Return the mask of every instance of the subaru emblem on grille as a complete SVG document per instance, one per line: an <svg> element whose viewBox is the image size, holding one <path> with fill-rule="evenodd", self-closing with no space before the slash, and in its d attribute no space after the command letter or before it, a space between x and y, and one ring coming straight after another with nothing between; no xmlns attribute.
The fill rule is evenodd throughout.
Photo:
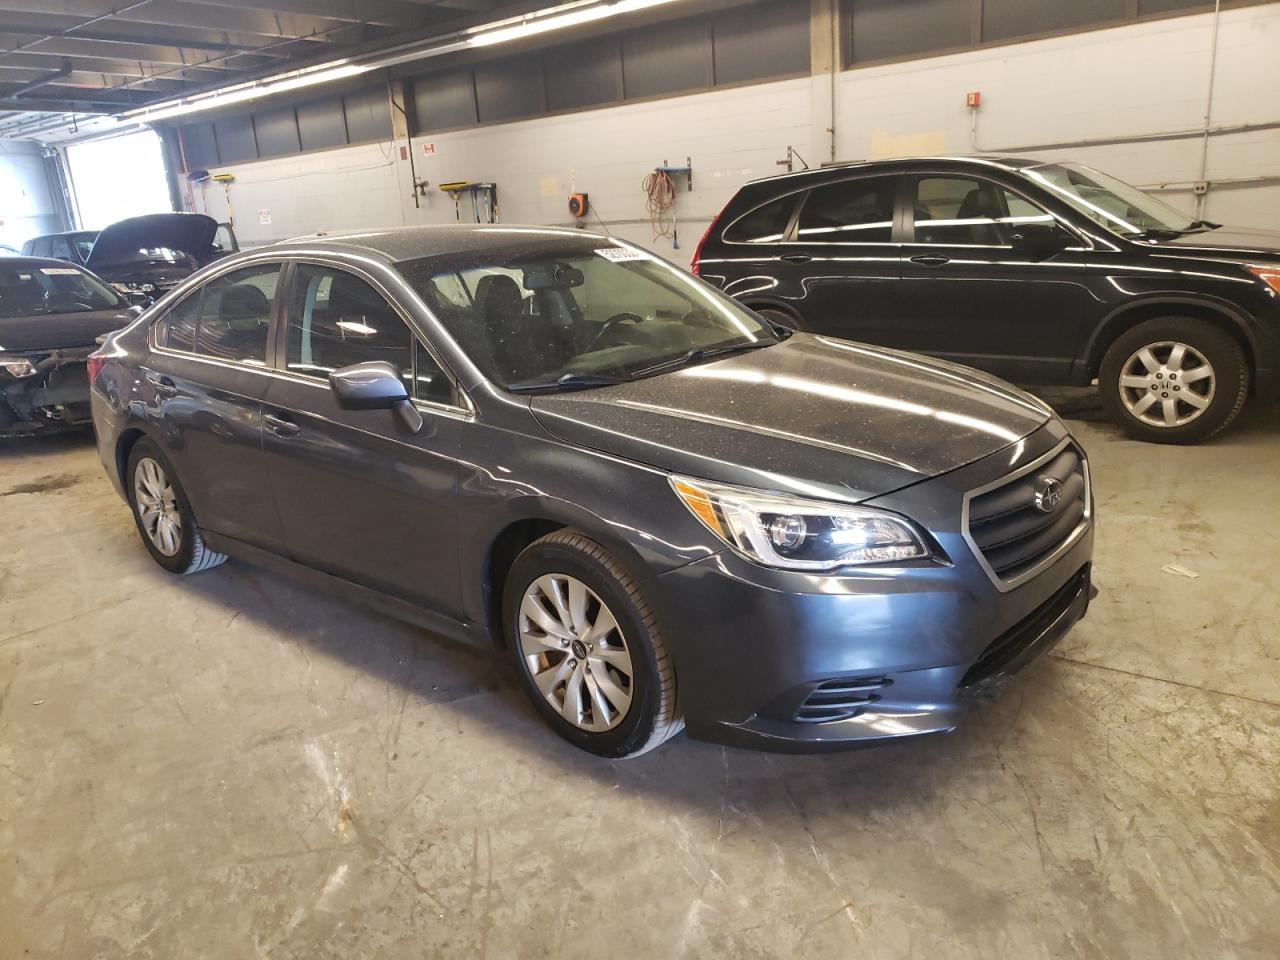
<svg viewBox="0 0 1280 960"><path fill-rule="evenodd" d="M1035 489L1035 507L1043 513L1051 513L1057 508L1062 496L1062 483L1055 478L1048 476L1043 476L1037 479Z"/></svg>

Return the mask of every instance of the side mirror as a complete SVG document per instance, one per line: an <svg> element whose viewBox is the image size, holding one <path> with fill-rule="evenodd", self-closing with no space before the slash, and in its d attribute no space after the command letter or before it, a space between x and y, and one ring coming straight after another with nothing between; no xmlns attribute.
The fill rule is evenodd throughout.
<svg viewBox="0 0 1280 960"><path fill-rule="evenodd" d="M1075 239L1072 235L1055 222L1028 222L1015 225L1009 240L1014 250L1028 255L1034 259L1044 259L1071 245Z"/></svg>
<svg viewBox="0 0 1280 960"><path fill-rule="evenodd" d="M423 427L423 419L412 403L400 373L394 365L386 361L367 361L347 366L329 374L329 383L340 407L349 410L367 410L390 409L411 433L416 433Z"/></svg>

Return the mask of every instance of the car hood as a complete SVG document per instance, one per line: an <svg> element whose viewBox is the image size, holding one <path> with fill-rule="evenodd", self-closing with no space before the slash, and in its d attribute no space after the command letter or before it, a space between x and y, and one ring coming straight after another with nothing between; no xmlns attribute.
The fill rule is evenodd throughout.
<svg viewBox="0 0 1280 960"><path fill-rule="evenodd" d="M1157 243L1158 248L1174 250L1181 252L1201 252L1213 256L1225 256L1247 260L1280 260L1280 232L1267 230L1224 226L1214 230L1185 235L1169 240L1164 240Z"/></svg>
<svg viewBox="0 0 1280 960"><path fill-rule="evenodd" d="M805 334L795 334L779 345L629 383L570 393L538 395L531 399L531 410L548 432L560 439L663 469L709 479L832 499L855 501L885 494L922 479L944 473L1002 449L1041 427L1051 416L1043 406L1015 388L977 371L916 356Z"/></svg>
<svg viewBox="0 0 1280 960"><path fill-rule="evenodd" d="M0 318L0 352L32 352L77 347L96 347L98 337L122 328L134 320L137 315L123 307L112 310L43 315L15 318Z"/></svg>
<svg viewBox="0 0 1280 960"><path fill-rule="evenodd" d="M148 215L130 218L114 223L102 230L95 241L85 264L91 270L128 261L136 256L139 249L163 247L203 257L208 253L217 229L217 222L203 214L171 213Z"/></svg>

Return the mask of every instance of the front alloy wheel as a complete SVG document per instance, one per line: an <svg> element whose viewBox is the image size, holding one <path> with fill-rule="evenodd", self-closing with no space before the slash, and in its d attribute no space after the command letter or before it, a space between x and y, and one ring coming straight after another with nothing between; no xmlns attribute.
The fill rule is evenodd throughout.
<svg viewBox="0 0 1280 960"><path fill-rule="evenodd" d="M1121 398L1129 412L1139 420L1156 427L1173 427L1185 425L1200 417L1209 407L1215 397L1216 381L1213 367L1205 357L1188 344L1175 341L1163 341L1145 346L1133 353L1125 363L1120 378Z"/></svg>
<svg viewBox="0 0 1280 960"><path fill-rule="evenodd" d="M529 585L519 610L518 635L521 652L532 680L548 702L566 721L583 730L596 732L612 729L624 718L630 706L634 669L627 644L613 614L599 596L576 577L554 572L540 577Z"/></svg>
<svg viewBox="0 0 1280 960"><path fill-rule="evenodd" d="M1250 367L1241 342L1225 329L1202 319L1190 317L1160 317L1144 321L1121 333L1110 345L1102 359L1098 375L1101 397L1112 419L1135 439L1163 443L1195 443L1209 438L1230 424L1244 407L1249 391Z"/></svg>
<svg viewBox="0 0 1280 960"><path fill-rule="evenodd" d="M561 736L582 749L610 758L634 757L658 746L684 728L677 700L675 668L657 617L646 596L646 590L630 565L624 565L600 543L577 531L562 528L537 540L522 551L506 574L503 592L503 620L512 661L520 681L539 714Z"/></svg>

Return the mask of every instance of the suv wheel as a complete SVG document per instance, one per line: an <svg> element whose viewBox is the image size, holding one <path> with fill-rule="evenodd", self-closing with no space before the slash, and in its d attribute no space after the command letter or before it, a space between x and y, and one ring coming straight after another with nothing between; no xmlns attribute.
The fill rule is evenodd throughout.
<svg viewBox="0 0 1280 960"><path fill-rule="evenodd" d="M765 307L753 308L755 313L770 322L776 323L794 330L803 332L805 328L804 323L795 315L783 309Z"/></svg>
<svg viewBox="0 0 1280 960"><path fill-rule="evenodd" d="M1249 367L1243 349L1233 337L1209 323L1184 316L1147 320L1121 335L1104 356L1099 375L1102 398L1112 419L1134 438L1154 442L1183 444L1200 442L1220 432L1235 419L1245 404L1249 386Z"/></svg>
<svg viewBox="0 0 1280 960"><path fill-rule="evenodd" d="M145 546L159 565L174 574L188 574L202 571L218 565L226 560L226 556L209 549L204 542L183 489L172 467L153 442L143 438L132 447L128 461L126 486L136 525Z"/></svg>
<svg viewBox="0 0 1280 960"><path fill-rule="evenodd" d="M566 740L595 754L613 758L637 756L657 747L684 728L677 706L674 668L653 613L635 581L601 545L577 532L562 530L542 538L521 552L507 577L503 609L507 639L521 682L541 716Z"/></svg>

